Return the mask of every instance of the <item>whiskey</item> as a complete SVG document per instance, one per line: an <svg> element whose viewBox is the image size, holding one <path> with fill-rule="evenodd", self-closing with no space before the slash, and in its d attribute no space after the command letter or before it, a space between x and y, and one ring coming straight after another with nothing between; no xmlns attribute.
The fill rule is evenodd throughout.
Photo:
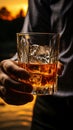
<svg viewBox="0 0 73 130"><path fill-rule="evenodd" d="M23 82L29 83L33 86L33 90L34 92L32 93L36 94L34 93L40 94L42 94L45 93L43 94L47 93L45 94L49 93L50 94L54 92L55 90L56 92L57 86L57 63L49 64L50 63L46 64L30 63L31 64L27 63L26 64L24 63L20 63L19 61L18 65L26 70L30 73L30 77L29 80L19 79Z"/></svg>

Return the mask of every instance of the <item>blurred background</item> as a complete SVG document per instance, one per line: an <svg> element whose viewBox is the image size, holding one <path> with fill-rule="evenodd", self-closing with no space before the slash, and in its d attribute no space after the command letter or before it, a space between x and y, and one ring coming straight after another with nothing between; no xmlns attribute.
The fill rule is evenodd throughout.
<svg viewBox="0 0 73 130"><path fill-rule="evenodd" d="M24 22L28 7L28 0L15 0L17 1L13 0L12 1L8 0L0 0L0 61L4 59L10 58L15 54L17 46L16 45L16 33L21 31L21 30L23 26L23 22ZM33 112L32 114L34 103L36 98L35 96L33 102L29 103L25 105L19 106L14 106L6 104L0 97L0 130L30 130L31 123L32 119L32 116Z"/></svg>
<svg viewBox="0 0 73 130"><path fill-rule="evenodd" d="M4 59L12 57L13 55L16 51L16 33L21 31L21 30L23 26L23 22L24 22L28 7L28 0L15 0L17 1L13 0L11 1L9 0L0 0L0 61Z"/></svg>

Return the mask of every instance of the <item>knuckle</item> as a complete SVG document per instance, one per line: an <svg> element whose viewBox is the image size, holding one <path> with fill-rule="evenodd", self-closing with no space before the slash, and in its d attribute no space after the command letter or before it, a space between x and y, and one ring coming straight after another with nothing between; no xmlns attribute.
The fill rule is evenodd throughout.
<svg viewBox="0 0 73 130"><path fill-rule="evenodd" d="M3 85L7 84L8 80L8 77L4 74L2 74L0 79L0 83Z"/></svg>
<svg viewBox="0 0 73 130"><path fill-rule="evenodd" d="M12 68L11 61L7 60L3 60L1 63L1 68L6 72L7 72Z"/></svg>
<svg viewBox="0 0 73 130"><path fill-rule="evenodd" d="M8 60L5 60L1 61L1 66L3 66L7 61Z"/></svg>
<svg viewBox="0 0 73 130"><path fill-rule="evenodd" d="M0 90L3 96L4 95L6 94L6 90L5 87L1 86L0 89Z"/></svg>

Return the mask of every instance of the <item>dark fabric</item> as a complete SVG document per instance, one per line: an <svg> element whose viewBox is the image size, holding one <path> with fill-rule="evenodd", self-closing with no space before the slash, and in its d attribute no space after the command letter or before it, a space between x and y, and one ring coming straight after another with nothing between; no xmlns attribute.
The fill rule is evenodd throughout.
<svg viewBox="0 0 73 130"><path fill-rule="evenodd" d="M59 60L64 64L64 68L63 72L61 76L59 76L59 86L58 84L59 92L59 96L61 92L62 93L64 93L60 95L65 95L65 96L69 95L73 95L73 63L73 17L73 1L71 0L39 0L29 0L29 5L27 17L26 17L23 29L22 28L22 32L32 32L30 31L37 32L56 32L60 33L60 49Z"/></svg>
<svg viewBox="0 0 73 130"><path fill-rule="evenodd" d="M60 34L60 49L59 60L64 64L64 68L63 72L61 76L59 76L58 85L58 91L55 95L49 96L37 96L33 111L33 117L31 130L52 130L73 129L73 0L29 0L29 4L28 13L23 27L22 32L32 32L30 31L37 32L59 32Z"/></svg>
<svg viewBox="0 0 73 130"><path fill-rule="evenodd" d="M53 97L49 96L44 96L46 97L40 96L42 97L37 97L37 99L35 103L33 114L33 118L31 128L31 130L58 130L69 129L67 130L73 129L73 97L68 98L66 97L67 98L52 96ZM44 100L44 104L43 102Z"/></svg>

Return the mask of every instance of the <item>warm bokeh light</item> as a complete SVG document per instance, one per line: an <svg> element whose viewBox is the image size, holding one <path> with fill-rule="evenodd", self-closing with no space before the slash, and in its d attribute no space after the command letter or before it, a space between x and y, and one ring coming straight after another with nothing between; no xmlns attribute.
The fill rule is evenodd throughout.
<svg viewBox="0 0 73 130"><path fill-rule="evenodd" d="M28 8L28 4L26 3L27 4L14 5L14 7L12 7L12 6L8 8L9 12L10 10L12 14L12 16L16 16L16 13L17 15L22 8L24 12L24 16L25 16Z"/></svg>
<svg viewBox="0 0 73 130"><path fill-rule="evenodd" d="M18 106L9 105L5 103L1 98L0 100L0 104L4 103L6 105L0 105L0 118L1 116L0 121L0 130L4 130L3 129L7 130L12 129L14 130L17 129L15 130L20 129L24 129L25 130L27 128L28 130L31 124L33 112L33 109L36 98L36 96L34 96L34 100L33 101L28 103L24 105Z"/></svg>
<svg viewBox="0 0 73 130"><path fill-rule="evenodd" d="M13 0L12 1L8 0L0 0L0 10L3 6L4 7L11 13L11 15L13 18L17 16L15 15L18 15L21 9L23 10L24 14L25 17L27 12L28 6L28 0L15 0L17 1ZM11 18L10 17L10 19L11 19Z"/></svg>

